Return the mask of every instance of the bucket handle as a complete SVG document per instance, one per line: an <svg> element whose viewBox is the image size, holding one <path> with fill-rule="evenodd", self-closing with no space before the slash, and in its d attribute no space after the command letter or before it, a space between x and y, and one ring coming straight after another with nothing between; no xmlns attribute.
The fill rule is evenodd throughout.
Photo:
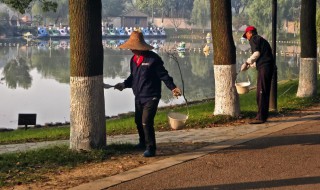
<svg viewBox="0 0 320 190"><path fill-rule="evenodd" d="M247 79L250 84L251 84L250 77L249 79L249 74L247 74ZM237 77L239 73L236 73L236 78L235 83L239 83L237 81Z"/></svg>
<svg viewBox="0 0 320 190"><path fill-rule="evenodd" d="M187 113L187 117L189 117L189 113L188 102L185 96L184 90L185 92L184 83L184 82L180 66L179 62L176 56L172 53L167 52L168 56L176 62L179 70L181 80L182 84L182 95L186 103Z"/></svg>

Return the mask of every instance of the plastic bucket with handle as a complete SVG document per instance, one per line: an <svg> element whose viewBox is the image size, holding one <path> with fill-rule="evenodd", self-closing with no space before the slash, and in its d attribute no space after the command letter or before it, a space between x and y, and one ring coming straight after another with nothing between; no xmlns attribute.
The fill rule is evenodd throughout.
<svg viewBox="0 0 320 190"><path fill-rule="evenodd" d="M182 95L186 103L187 111L188 112L187 115L185 114L180 113L176 112L169 112L167 115L169 124L172 129L177 130L181 129L184 127L189 116L188 102L185 96L184 91L184 81L182 75L182 74L179 63L177 59L178 58L173 55L174 54L168 53L169 57L173 59L177 64L180 72L180 75L182 83Z"/></svg>
<svg viewBox="0 0 320 190"><path fill-rule="evenodd" d="M237 83L237 81L235 84L238 94L245 94L249 92L249 87L251 83L250 82L250 81L246 82L241 82Z"/></svg>
<svg viewBox="0 0 320 190"><path fill-rule="evenodd" d="M189 116L181 113L175 112L171 112L166 116L168 116L168 120L169 124L172 129L177 130L182 129L184 127Z"/></svg>

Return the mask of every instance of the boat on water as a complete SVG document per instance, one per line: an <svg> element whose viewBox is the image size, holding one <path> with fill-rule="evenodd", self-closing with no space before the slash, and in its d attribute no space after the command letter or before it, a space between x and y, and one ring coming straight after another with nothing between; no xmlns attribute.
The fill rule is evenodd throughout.
<svg viewBox="0 0 320 190"><path fill-rule="evenodd" d="M145 27L147 28L139 27L119 27L121 28L113 27L108 27L106 28L102 27L102 37L105 38L115 38L124 39L129 38L129 37L134 30L139 30L143 33L145 38L164 38L166 37L166 33L163 27L162 28L150 27L151 28ZM24 38L28 40L37 39L50 39L48 38L57 39L66 39L70 37L70 28L68 27L57 27L51 26L49 27L38 27L36 35L32 35L30 32L23 35Z"/></svg>
<svg viewBox="0 0 320 190"><path fill-rule="evenodd" d="M47 39L51 38L56 39L60 39L69 38L70 36L70 35L67 28L66 27L62 28L56 27L47 27L49 28L43 27L39 27L38 29L38 33L36 37L33 38L36 39Z"/></svg>
<svg viewBox="0 0 320 190"><path fill-rule="evenodd" d="M175 49L179 52L185 52L186 50L186 43L184 42L181 42L177 45L179 46Z"/></svg>
<svg viewBox="0 0 320 190"><path fill-rule="evenodd" d="M27 32L23 34L23 38L27 40L27 41L31 41L34 37L32 33L28 32Z"/></svg>
<svg viewBox="0 0 320 190"><path fill-rule="evenodd" d="M210 50L210 46L209 46L206 44L203 49L203 52L209 52Z"/></svg>
<svg viewBox="0 0 320 190"><path fill-rule="evenodd" d="M148 28L138 27L139 28L133 27L124 27L126 28L120 27L122 28L108 28L104 31L103 32L103 37L108 38L127 38L131 35L132 31L136 30L140 30L143 34L145 38L165 38L166 36L166 34L164 28L158 28L152 27Z"/></svg>
<svg viewBox="0 0 320 190"><path fill-rule="evenodd" d="M154 49L157 50L161 47L160 46L157 40L154 40L150 43L148 43L147 39L146 42L152 46L153 46Z"/></svg>
<svg viewBox="0 0 320 190"><path fill-rule="evenodd" d="M48 32L47 32L46 28L42 27L39 27L38 30L38 37L45 37L49 36Z"/></svg>

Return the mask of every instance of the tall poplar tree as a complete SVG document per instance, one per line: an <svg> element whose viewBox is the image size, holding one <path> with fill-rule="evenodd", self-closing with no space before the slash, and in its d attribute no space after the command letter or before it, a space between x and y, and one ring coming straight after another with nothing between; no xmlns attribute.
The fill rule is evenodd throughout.
<svg viewBox="0 0 320 190"><path fill-rule="evenodd" d="M299 75L299 84L297 93L297 97L311 97L316 95L317 91L317 45L316 22L316 0L302 0L301 3L300 26L301 53L301 57Z"/></svg>
<svg viewBox="0 0 320 190"><path fill-rule="evenodd" d="M102 5L100 0L93 1L87 0L69 0L70 30L71 28L70 37L70 65L71 109L70 148L76 150L89 150L106 146L106 136L105 115L104 102L103 79L103 51L102 40L101 17L101 9Z"/></svg>
<svg viewBox="0 0 320 190"><path fill-rule="evenodd" d="M222 115L239 116L240 112L239 99L235 86L236 74L236 50L232 34L232 23L231 4L231 0L210 0L211 10L211 27L213 40L214 58L214 66L215 88L215 102L214 115Z"/></svg>

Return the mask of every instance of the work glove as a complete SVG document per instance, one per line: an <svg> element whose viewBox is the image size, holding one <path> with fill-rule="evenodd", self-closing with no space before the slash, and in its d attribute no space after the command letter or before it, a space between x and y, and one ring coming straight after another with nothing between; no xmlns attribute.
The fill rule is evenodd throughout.
<svg viewBox="0 0 320 190"><path fill-rule="evenodd" d="M125 87L124 83L118 83L113 87L116 89L120 91L121 91L126 88Z"/></svg>
<svg viewBox="0 0 320 190"><path fill-rule="evenodd" d="M178 96L181 96L181 90L177 87L173 89L172 92L174 97L178 98Z"/></svg>
<svg viewBox="0 0 320 190"><path fill-rule="evenodd" d="M241 69L239 70L244 71L245 71L249 69L250 68L250 64L246 62L241 65Z"/></svg>

